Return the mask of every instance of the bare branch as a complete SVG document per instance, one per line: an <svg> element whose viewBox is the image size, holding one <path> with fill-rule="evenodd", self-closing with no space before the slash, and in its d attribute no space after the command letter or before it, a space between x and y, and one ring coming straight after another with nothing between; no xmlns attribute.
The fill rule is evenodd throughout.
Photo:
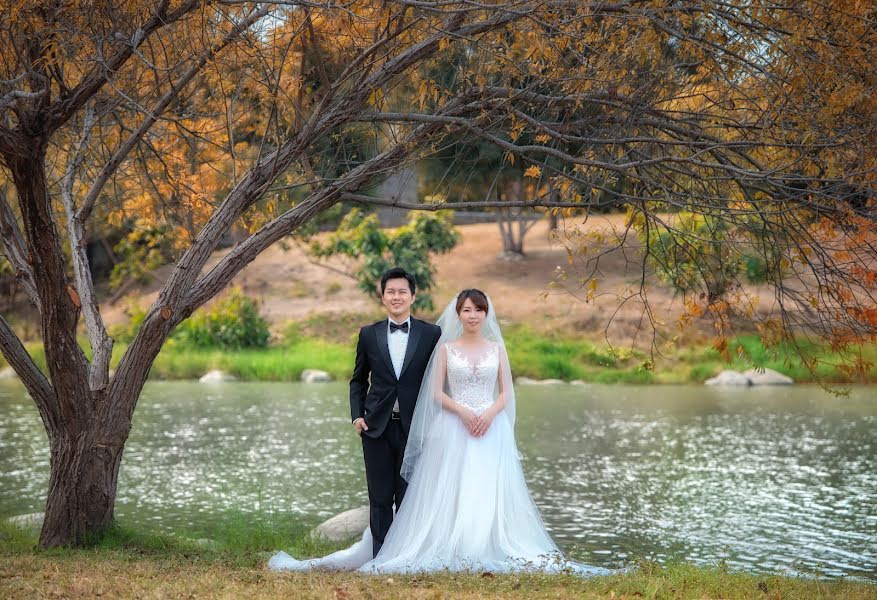
<svg viewBox="0 0 877 600"><path fill-rule="evenodd" d="M488 201L424 203L409 203L394 199L377 198L360 194L346 193L341 196L341 200L363 204L385 206L410 210L417 210L434 211L456 209L514 208L570 208L587 209L588 205L581 202L563 202L548 200L550 194L544 194L530 201L506 201L502 200Z"/></svg>
<svg viewBox="0 0 877 600"><path fill-rule="evenodd" d="M113 341L108 335L100 313L92 279L86 249L86 233L84 223L78 216L73 195L74 183L84 157L84 150L88 145L93 129L95 113L93 104L89 104L83 121L83 129L80 141L70 157L61 188L62 200L67 218L67 228L77 292L79 297L93 354L89 375L90 390L95 391L105 388L108 382L109 366L112 354Z"/></svg>
<svg viewBox="0 0 877 600"><path fill-rule="evenodd" d="M18 227L15 216L1 187L0 190L0 239L6 258L15 270L17 280L22 286L30 300L37 309L41 311L41 303L37 291L31 266L28 261L25 241Z"/></svg>
<svg viewBox="0 0 877 600"><path fill-rule="evenodd" d="M39 411L47 427L60 424L60 416L54 396L54 391L44 375L35 364L19 339L4 318L0 314L0 349L5 359L19 376L30 394L39 407Z"/></svg>
<svg viewBox="0 0 877 600"><path fill-rule="evenodd" d="M14 90L9 92L0 98L0 111L3 110L15 101L19 99L24 99L26 100L35 99L46 94L46 89L36 90L38 91L29 92L21 90Z"/></svg>

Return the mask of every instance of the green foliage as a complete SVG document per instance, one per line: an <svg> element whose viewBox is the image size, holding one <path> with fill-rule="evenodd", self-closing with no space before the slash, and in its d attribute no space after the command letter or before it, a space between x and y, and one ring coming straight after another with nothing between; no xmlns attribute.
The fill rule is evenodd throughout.
<svg viewBox="0 0 877 600"><path fill-rule="evenodd" d="M228 295L208 309L201 309L182 323L174 333L174 337L181 345L198 348L217 348L234 349L267 347L270 334L267 321L260 315L257 303L238 289L232 289Z"/></svg>
<svg viewBox="0 0 877 600"><path fill-rule="evenodd" d="M135 221L131 227L131 231L113 248L118 260L110 275L110 286L115 289L130 279L143 283L147 280L149 272L169 262L173 255L172 239L170 235L171 227L165 223L154 222L144 218Z"/></svg>
<svg viewBox="0 0 877 600"><path fill-rule="evenodd" d="M652 223L640 223L639 234L648 251L647 260L656 270L660 279L681 292L705 291L713 298L723 297L742 268L730 242L730 228L725 221L689 212L680 212L673 217L672 229L658 228Z"/></svg>
<svg viewBox="0 0 877 600"><path fill-rule="evenodd" d="M768 268L767 261L761 256L753 254L748 254L743 256L743 260L746 278L750 283L763 283L767 281L768 277Z"/></svg>
<svg viewBox="0 0 877 600"><path fill-rule="evenodd" d="M298 381L303 371L308 368L316 368L330 373L335 379L342 380L349 377L354 358L354 346L350 344L340 344L312 338L299 338L283 346L258 349L229 350L182 347L171 340L158 355L150 372L150 378L167 380L196 379L211 369L219 369L233 375L243 381Z"/></svg>
<svg viewBox="0 0 877 600"><path fill-rule="evenodd" d="M232 288L227 296L209 308L202 308L178 326L172 334L168 343L171 347L179 345L189 348L215 348L226 349L263 348L267 346L270 335L267 321L259 314L257 301L243 294L241 290ZM147 311L139 305L131 305L125 310L129 317L126 323L113 326L108 333L118 342L128 343L133 340L146 316Z"/></svg>
<svg viewBox="0 0 877 600"><path fill-rule="evenodd" d="M549 335L536 333L527 327L512 327L506 328L504 335L512 370L516 376L524 376L542 379L583 380L594 381L601 372L624 372L642 358L641 353L628 353L621 357L607 348L602 349L587 341L564 335Z"/></svg>
<svg viewBox="0 0 877 600"><path fill-rule="evenodd" d="M320 258L340 254L363 261L355 274L360 289L371 296L377 295L377 284L385 271L398 266L413 274L418 283L414 308L418 310L432 310L434 306L430 291L434 284L435 268L430 261L431 254L448 252L457 244L459 236L452 225L450 214L413 212L408 224L393 231L382 230L375 215L368 215L356 208L346 215L335 232L326 243L313 242L310 253Z"/></svg>

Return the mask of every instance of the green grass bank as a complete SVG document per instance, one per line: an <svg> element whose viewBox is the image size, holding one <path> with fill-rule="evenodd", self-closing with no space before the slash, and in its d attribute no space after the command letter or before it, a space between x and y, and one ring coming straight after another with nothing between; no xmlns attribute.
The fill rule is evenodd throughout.
<svg viewBox="0 0 877 600"><path fill-rule="evenodd" d="M609 599L632 598L818 599L831 598L868 599L877 597L877 585L862 581L832 580L730 571L721 565L703 568L683 563L666 565L644 562L623 574L587 579L566 575L496 575L489 573L455 574L448 573L416 576L368 576L349 573L272 573L265 567L272 550L282 548L297 556L319 555L331 550L332 546L311 541L303 529L291 535L288 529L273 529L241 523L230 525L215 541L191 540L174 536L147 535L118 527L87 549L34 550L37 534L7 525L0 526L0 597L7 598L234 598L476 598L592 598Z"/></svg>
<svg viewBox="0 0 877 600"><path fill-rule="evenodd" d="M819 360L813 373L804 366L793 348L786 345L766 349L756 335L745 335L728 340L732 358L729 364L710 344L666 345L653 355L559 333L553 334L537 333L525 326L506 327L506 342L514 375L538 379L582 380L593 383L625 383L642 384L665 383L700 383L723 369L745 370L754 366L770 368L792 377L796 382L849 383L877 383L877 346L863 349L863 359L870 364L865 371L854 377L839 367L842 358L834 352L808 344L802 346ZM313 324L288 326L286 335L266 348L235 350L216 348L195 348L173 339L169 340L157 358L150 373L152 379L196 379L211 369L224 370L244 381L297 381L305 368L325 370L340 381L349 377L354 354L356 327L352 324L346 329L321 328ZM40 343L31 343L26 346L39 366L45 370L45 357ZM113 365L117 364L127 346L121 341L114 346ZM0 357L0 368L6 366ZM88 344L82 340L86 353Z"/></svg>

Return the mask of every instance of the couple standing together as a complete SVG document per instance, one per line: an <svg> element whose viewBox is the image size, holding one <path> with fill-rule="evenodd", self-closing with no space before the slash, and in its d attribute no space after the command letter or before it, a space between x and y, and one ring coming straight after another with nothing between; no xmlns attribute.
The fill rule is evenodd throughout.
<svg viewBox="0 0 877 600"><path fill-rule="evenodd" d="M514 438L515 398L508 358L492 303L480 289L465 289L453 298L435 325L410 317L417 286L414 277L398 267L385 273L381 281L382 300L389 318L360 329L350 390L351 419L362 440L370 509L370 524L359 541L350 547L321 558L298 560L281 551L268 562L272 570L334 569L400 573L467 570L503 572L517 570L570 571L586 575L602 573L606 570L567 561L548 535L526 485Z"/></svg>

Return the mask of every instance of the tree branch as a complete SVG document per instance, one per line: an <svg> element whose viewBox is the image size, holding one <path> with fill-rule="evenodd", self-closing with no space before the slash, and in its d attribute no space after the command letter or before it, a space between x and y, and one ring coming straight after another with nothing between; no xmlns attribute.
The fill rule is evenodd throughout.
<svg viewBox="0 0 877 600"><path fill-rule="evenodd" d="M506 201L498 200L494 201L452 202L444 202L431 204L402 202L396 199L386 199L351 193L344 193L339 200L364 204L385 206L410 210L419 210L434 211L456 209L512 208L569 208L588 209L588 204L579 202L564 202L544 200L548 195L543 195L531 201Z"/></svg>
<svg viewBox="0 0 877 600"><path fill-rule="evenodd" d="M12 90L0 98L0 111L1 111L18 99L35 99L47 93L45 89L37 90L38 91L29 92L21 90Z"/></svg>
<svg viewBox="0 0 877 600"><path fill-rule="evenodd" d="M15 216L2 189L0 189L0 239L6 258L15 270L17 280L21 285L30 300L37 309L41 312L41 304L34 279L33 271L28 261L27 256L26 244L21 232L18 227Z"/></svg>
<svg viewBox="0 0 877 600"><path fill-rule="evenodd" d="M41 415L48 431L50 425L60 425L61 419L57 403L54 399L54 390L44 375L35 364L19 339L4 318L0 314L0 349L5 359L21 379L30 394L38 406Z"/></svg>
<svg viewBox="0 0 877 600"><path fill-rule="evenodd" d="M146 39L156 31L177 21L197 7L204 0L188 0L171 13L167 12L171 0L161 0L152 17L134 32L131 39L125 41L122 48L108 60L99 65L76 85L67 96L56 102L49 110L45 130L50 134L70 119L72 115L84 106L106 83L110 74L118 72Z"/></svg>
<svg viewBox="0 0 877 600"><path fill-rule="evenodd" d="M61 187L61 196L67 218L67 228L77 292L82 308L89 340L93 353L89 374L89 384L92 392L107 387L109 366L112 353L113 341L108 335L100 313L92 279L86 249L86 234L84 221L78 218L73 195L73 189L75 180L84 158L84 150L88 145L92 133L95 117L94 104L89 104L83 123L83 131L79 144L69 159Z"/></svg>
<svg viewBox="0 0 877 600"><path fill-rule="evenodd" d="M106 183L121 163L168 107L171 102L179 93L212 58L256 22L270 12L270 7L265 7L234 26L230 32L200 57L189 69L149 110L146 116L138 129L132 133L105 164L95 179L84 200L77 214L77 218L83 222L87 221L97 198Z"/></svg>

